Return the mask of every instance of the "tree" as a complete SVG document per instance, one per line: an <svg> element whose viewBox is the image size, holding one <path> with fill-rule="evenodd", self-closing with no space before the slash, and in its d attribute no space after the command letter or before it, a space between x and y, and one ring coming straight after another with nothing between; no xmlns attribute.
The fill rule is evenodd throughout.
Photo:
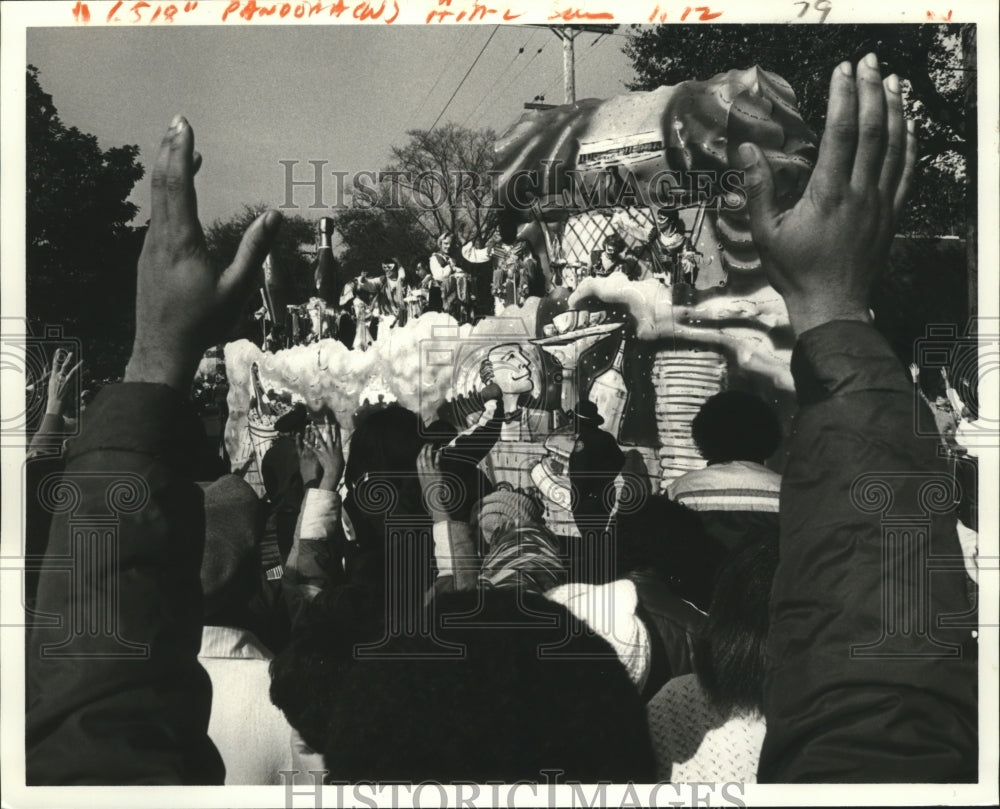
<svg viewBox="0 0 1000 809"><path fill-rule="evenodd" d="M314 258L301 248L315 242L316 224L300 216L286 215L274 243L271 255L277 273L284 282L281 296L289 305L302 303L315 294L313 284ZM241 211L226 219L217 219L205 229L206 245L211 259L220 273L231 262L245 231L258 215L272 206L259 203L255 205L244 205ZM239 320L233 339L244 338L260 342L261 327L254 318L254 313L262 304L260 295L252 295Z"/></svg>
<svg viewBox="0 0 1000 809"><path fill-rule="evenodd" d="M427 255L434 250L434 241L430 233L419 221L414 211L409 207L396 209L387 205L383 207L363 208L347 208L334 218L337 232L345 247L339 258L345 275L351 279L378 266L383 257L391 256L399 260L404 268L411 270L418 261L426 259Z"/></svg>
<svg viewBox="0 0 1000 809"><path fill-rule="evenodd" d="M67 336L80 338L89 376L97 379L121 375L130 349L134 325L135 269L145 229L129 225L139 209L127 198L144 173L137 145L127 145L101 150L96 137L61 122L51 96L42 90L37 67L27 66L26 127L26 308L30 325L37 332L46 325L62 325Z"/></svg>
<svg viewBox="0 0 1000 809"><path fill-rule="evenodd" d="M658 26L647 30L634 27L623 50L630 59L637 74L629 89L646 90L691 79L705 79L727 70L758 65L783 77L795 91L803 119L820 137L824 125L830 73L838 63L847 59L855 63L870 51L880 57L883 76L894 72L903 80L908 113L919 122L921 145L917 179L902 231L919 235L965 234L966 166L969 155L975 150L974 128L966 120L966 94L975 74L963 69L959 25L851 25L760 25Z"/></svg>
<svg viewBox="0 0 1000 809"><path fill-rule="evenodd" d="M457 234L456 247L468 240L488 237L496 223L489 172L494 168L494 146L497 136L492 130L473 130L449 123L435 130L409 130L406 144L392 148L393 162L380 173L377 185L368 184L356 199L361 202L335 216L337 231L346 247L340 258L348 275L356 276L377 266L386 255L394 256L408 269L435 249L435 239L443 230Z"/></svg>
<svg viewBox="0 0 1000 809"><path fill-rule="evenodd" d="M419 222L434 236L445 229L465 239L486 238L496 223L490 210L492 199L488 185L488 173L494 168L494 144L498 136L491 130L472 130L450 123L434 131L408 130L409 141L404 146L392 148L394 163L386 171L403 173L405 177L398 180L401 193L394 195L414 211Z"/></svg>

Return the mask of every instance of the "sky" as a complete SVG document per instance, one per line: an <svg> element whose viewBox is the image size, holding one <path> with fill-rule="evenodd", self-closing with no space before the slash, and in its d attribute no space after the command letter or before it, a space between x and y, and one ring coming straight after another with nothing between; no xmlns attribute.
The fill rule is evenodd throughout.
<svg viewBox="0 0 1000 809"><path fill-rule="evenodd" d="M492 24L462 27L384 26L85 28L31 28L27 36L27 62L39 68L41 87L51 95L63 123L96 135L102 148L136 143L148 173L162 134L176 112L187 116L204 161L198 180L199 214L204 225L239 211L244 204L282 204L285 192L285 160L301 161L295 179L312 178L311 160L328 160L327 171L379 170L389 162L391 146L405 144L406 130L450 122L502 132L522 115L523 103L543 94L548 104L563 102L562 42L543 27L500 26L450 104L449 99L495 29ZM608 97L625 91L633 72L623 52L625 26L612 36L581 35L576 42L577 98ZM136 224L148 219L149 189L147 173L130 198L141 208ZM297 213L313 219L332 211L310 210L312 190L296 191ZM333 179L328 180L324 202L333 203Z"/></svg>

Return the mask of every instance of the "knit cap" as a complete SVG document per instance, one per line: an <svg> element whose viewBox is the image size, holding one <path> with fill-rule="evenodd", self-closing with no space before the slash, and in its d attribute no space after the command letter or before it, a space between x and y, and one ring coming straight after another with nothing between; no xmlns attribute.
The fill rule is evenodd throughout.
<svg viewBox="0 0 1000 809"><path fill-rule="evenodd" d="M522 492L510 490L500 490L492 493L481 499L472 516L471 525L473 532L478 530L487 546L491 545L496 538L512 529L543 525L543 513L541 505L537 500Z"/></svg>
<svg viewBox="0 0 1000 809"><path fill-rule="evenodd" d="M494 540L480 568L479 581L482 586L496 588L518 588L541 594L566 582L567 572L557 539L544 525L530 525L517 528L511 527L494 535Z"/></svg>

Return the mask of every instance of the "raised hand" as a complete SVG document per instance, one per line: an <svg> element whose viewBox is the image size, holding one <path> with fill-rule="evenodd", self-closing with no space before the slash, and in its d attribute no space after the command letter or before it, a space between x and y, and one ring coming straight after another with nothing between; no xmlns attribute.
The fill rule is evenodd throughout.
<svg viewBox="0 0 1000 809"><path fill-rule="evenodd" d="M882 81L876 56L870 53L857 66L856 77L848 61L835 68L831 81L826 128L813 174L801 199L791 210L781 210L776 200L773 172L760 148L751 143L739 146L744 168L752 234L770 282L786 301L793 329L798 333L838 318L868 321L870 289L886 263L889 248L912 178L917 145L911 121L904 122L899 80L894 74Z"/></svg>
<svg viewBox="0 0 1000 809"><path fill-rule="evenodd" d="M212 268L198 216L194 178L202 159L194 149L194 134L186 119L177 115L164 136L153 168L151 220L138 265L136 309L136 334L124 381L166 383L186 393L204 350L226 338L255 285L261 266L281 222L280 214L271 210L258 217L247 229L232 264L220 274Z"/></svg>
<svg viewBox="0 0 1000 809"><path fill-rule="evenodd" d="M69 398L76 388L72 383L73 377L82 365L82 360L74 366L70 367L73 355L70 351L57 350L53 358L53 364L48 382L46 414L64 415L67 409Z"/></svg>
<svg viewBox="0 0 1000 809"><path fill-rule="evenodd" d="M306 475L305 468L307 463L318 464L322 471L322 476L318 488L330 491L336 491L342 477L345 465L339 425L331 423L327 416L324 424L319 425L311 423L307 425L304 436L298 439L298 444L300 459L300 469L303 473L303 480L307 481L316 475Z"/></svg>

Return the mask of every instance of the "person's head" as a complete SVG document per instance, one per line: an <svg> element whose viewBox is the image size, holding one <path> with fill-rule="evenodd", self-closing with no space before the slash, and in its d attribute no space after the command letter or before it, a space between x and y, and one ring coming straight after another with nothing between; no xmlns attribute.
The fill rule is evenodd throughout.
<svg viewBox="0 0 1000 809"><path fill-rule="evenodd" d="M399 262L393 257L383 257L381 264L382 271L385 277L391 280L395 280L398 276L399 272Z"/></svg>
<svg viewBox="0 0 1000 809"><path fill-rule="evenodd" d="M245 610L259 583L259 545L263 535L263 515L260 502L251 486L235 475L226 475L211 483L201 484L204 492L205 542L200 573L204 603L204 622L209 625L243 625L246 619Z"/></svg>
<svg viewBox="0 0 1000 809"><path fill-rule="evenodd" d="M532 364L520 345L513 343L496 346L490 350L480 369L480 375L484 385L494 381L504 394L514 394L529 393L533 390Z"/></svg>
<svg viewBox="0 0 1000 809"><path fill-rule="evenodd" d="M612 647L561 606L531 592L488 590L440 594L433 604L436 632L388 637L375 657L359 659L336 685L324 741L320 747L331 779L471 781L540 780L542 770L559 769L566 780L646 782L653 777L653 763L642 701ZM442 622L443 616L475 614L475 621Z"/></svg>
<svg viewBox="0 0 1000 809"><path fill-rule="evenodd" d="M517 241L519 228L519 224L516 215L511 211L505 209L498 214L497 225L497 234L503 243L508 244L512 244Z"/></svg>
<svg viewBox="0 0 1000 809"><path fill-rule="evenodd" d="M296 498L301 496L302 483L299 468L299 461L293 434L285 433L279 435L266 451L262 459L260 472L266 500L273 508L281 503L287 495Z"/></svg>
<svg viewBox="0 0 1000 809"><path fill-rule="evenodd" d="M710 397L701 408L692 423L692 436L702 457L710 464L741 460L762 463L776 451L781 441L781 427L775 412L761 399L755 395L740 391L726 391Z"/></svg>
<svg viewBox="0 0 1000 809"><path fill-rule="evenodd" d="M578 432L585 432L599 429L604 422L604 418L600 413L596 404L588 399L581 399L574 407L573 415L574 417L574 424Z"/></svg>
<svg viewBox="0 0 1000 809"><path fill-rule="evenodd" d="M390 537L386 519L406 515L416 518L426 518L416 471L416 460L424 441L421 435L421 422L418 415L397 404L369 407L354 416L355 429L351 438L344 476L348 492L343 507L355 528L358 550L382 550Z"/></svg>
<svg viewBox="0 0 1000 809"><path fill-rule="evenodd" d="M450 252L453 242L453 234L448 231L443 231L437 238L437 245L439 250L443 253L447 254Z"/></svg>
<svg viewBox="0 0 1000 809"><path fill-rule="evenodd" d="M694 664L699 680L713 704L723 715L762 712L763 690L771 588L778 562L778 541L775 535L753 535L729 556L721 568L715 585L707 619L694 644Z"/></svg>
<svg viewBox="0 0 1000 809"><path fill-rule="evenodd" d="M417 456L423 444L421 434L422 422L417 414L397 404L372 406L358 412L355 416L353 433L351 437L349 455L345 468L344 480L348 487L354 487L365 474L387 474L415 472Z"/></svg>
<svg viewBox="0 0 1000 809"><path fill-rule="evenodd" d="M644 569L654 573L677 595L703 610L708 608L715 578L726 553L725 547L708 533L698 513L659 494L645 496L639 508L622 512L616 522L615 547L618 569L622 573Z"/></svg>
<svg viewBox="0 0 1000 809"><path fill-rule="evenodd" d="M437 450L449 444L458 434L458 430L451 422L444 419L438 419L426 425L423 431L423 435L426 442L429 443Z"/></svg>
<svg viewBox="0 0 1000 809"><path fill-rule="evenodd" d="M662 233L671 233L680 229L680 218L679 213L676 209L670 208L661 208L657 211L656 218L657 229Z"/></svg>
<svg viewBox="0 0 1000 809"><path fill-rule="evenodd" d="M621 236L616 233L612 233L605 238L603 244L604 252L609 255L614 255L622 252L625 248L625 243Z"/></svg>
<svg viewBox="0 0 1000 809"><path fill-rule="evenodd" d="M491 588L512 588L542 594L567 582L568 573L566 561L560 550L560 540L541 522L510 527L493 533L492 540L484 550L484 556L479 575L479 586Z"/></svg>
<svg viewBox="0 0 1000 809"><path fill-rule="evenodd" d="M544 508L539 499L521 491L507 490L497 490L479 500L471 511L470 527L474 535L480 535L483 545L490 546L504 534L510 531L525 527L536 527L544 525Z"/></svg>
<svg viewBox="0 0 1000 809"><path fill-rule="evenodd" d="M289 642L270 663L270 698L309 747L316 751L322 750L330 718L334 713L338 684L353 665L356 644L378 642L384 631L384 595L376 589L351 583L324 589L309 602L297 619Z"/></svg>
<svg viewBox="0 0 1000 809"><path fill-rule="evenodd" d="M429 275L429 270L426 261L419 261L416 265L415 271L417 276L422 279Z"/></svg>

